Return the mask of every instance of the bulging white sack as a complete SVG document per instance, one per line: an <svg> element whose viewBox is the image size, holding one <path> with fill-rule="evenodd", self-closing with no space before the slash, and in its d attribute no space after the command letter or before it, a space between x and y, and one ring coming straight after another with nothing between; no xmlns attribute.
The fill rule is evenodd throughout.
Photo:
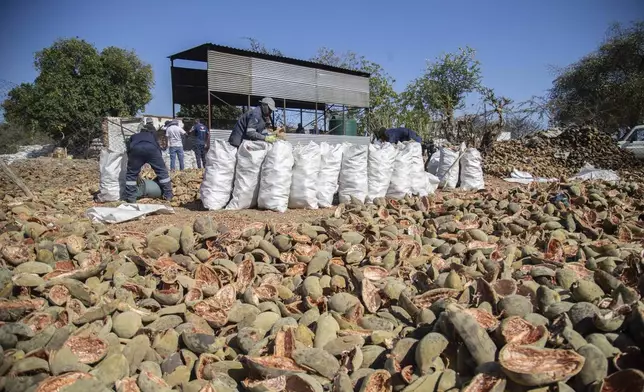
<svg viewBox="0 0 644 392"><path fill-rule="evenodd" d="M223 209L229 201L232 193L235 176L235 168L237 160L237 148L233 146L224 140L215 140L214 145L210 147L206 155L205 169L202 183L200 187L200 195L204 208L211 210L216 210Z"/></svg>
<svg viewBox="0 0 644 392"><path fill-rule="evenodd" d="M457 186L459 178L459 163L458 165L459 152L445 147L441 147L440 152L440 160L437 175L441 182L441 186L448 189L453 189Z"/></svg>
<svg viewBox="0 0 644 392"><path fill-rule="evenodd" d="M303 146L298 144L293 150L294 162L293 173L288 204L289 208L297 208L318 209L317 190L317 182L320 169L320 146L312 141L308 144Z"/></svg>
<svg viewBox="0 0 644 392"><path fill-rule="evenodd" d="M412 192L411 171L411 165L412 153L411 144L398 143L397 148L398 152L393 165L393 171L390 183L386 195L391 198L398 199L404 198L404 197Z"/></svg>
<svg viewBox="0 0 644 392"><path fill-rule="evenodd" d="M426 173L426 175L428 183L428 194L432 194L435 193L439 186L440 182L439 178L434 175L430 173Z"/></svg>
<svg viewBox="0 0 644 392"><path fill-rule="evenodd" d="M460 188L467 190L479 190L485 188L482 164L483 164L480 152L474 148L469 148L464 151L460 160Z"/></svg>
<svg viewBox="0 0 644 392"><path fill-rule="evenodd" d="M236 210L252 208L256 206L259 190L259 183L262 163L271 146L269 143L261 141L243 141L238 149L233 192L232 197L226 208L228 210Z"/></svg>
<svg viewBox="0 0 644 392"><path fill-rule="evenodd" d="M440 150L439 150L435 152L431 155L431 156L427 162L427 168L426 166L427 172L428 172L435 176L437 175L439 166L440 164Z"/></svg>
<svg viewBox="0 0 644 392"><path fill-rule="evenodd" d="M428 178L425 171L424 166L422 150L422 147L420 143L413 141L408 142L408 147L411 151L411 162L410 173L412 194L422 196L427 196L430 192Z"/></svg>
<svg viewBox="0 0 644 392"><path fill-rule="evenodd" d="M368 145L360 145L346 144L343 155L339 181L339 190L338 188L339 200L342 203L349 203L351 195L364 203L368 192L368 182L367 178L368 174L367 168L368 162Z"/></svg>
<svg viewBox="0 0 644 392"><path fill-rule="evenodd" d="M368 168L368 189L367 202L371 202L376 198L385 197L390 183L393 171L393 166L398 152L395 146L390 143L373 143L369 145Z"/></svg>
<svg viewBox="0 0 644 392"><path fill-rule="evenodd" d="M127 154L124 152L117 152L106 149L102 149L100 153L99 162L100 179L99 182L99 192L96 196L97 202L108 202L120 200L125 190L125 180L127 169Z"/></svg>
<svg viewBox="0 0 644 392"><path fill-rule="evenodd" d="M338 187L338 183L342 162L343 151L344 147L343 144L331 145L323 141L320 145L320 150L321 160L317 183L317 193L318 205L323 208L327 208L333 206L333 199Z"/></svg>
<svg viewBox="0 0 644 392"><path fill-rule="evenodd" d="M293 152L293 147L289 142L278 140L267 153L261 169L258 203L258 208L271 210L279 212L285 212L288 206L294 161Z"/></svg>

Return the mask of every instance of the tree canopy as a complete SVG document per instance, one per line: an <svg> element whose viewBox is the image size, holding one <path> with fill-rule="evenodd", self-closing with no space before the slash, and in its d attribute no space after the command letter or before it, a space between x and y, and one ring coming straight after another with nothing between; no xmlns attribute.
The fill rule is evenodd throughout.
<svg viewBox="0 0 644 392"><path fill-rule="evenodd" d="M7 98L2 104L7 122L14 124L28 125L51 136L65 144L74 143L81 137L85 139L96 137L101 118L107 116L135 116L151 99L151 89L154 83L151 66L141 61L134 52L115 47L107 47L100 52L91 44L81 39L73 38L57 40L53 45L36 53L34 65L39 74L33 83L24 83L10 91Z"/></svg>
<svg viewBox="0 0 644 392"><path fill-rule="evenodd" d="M594 125L608 133L617 133L622 129L644 123L644 22L637 22L627 27L617 24L611 27L604 42L593 52L558 72L557 76L550 91L552 118L557 125L566 125L572 123Z"/></svg>

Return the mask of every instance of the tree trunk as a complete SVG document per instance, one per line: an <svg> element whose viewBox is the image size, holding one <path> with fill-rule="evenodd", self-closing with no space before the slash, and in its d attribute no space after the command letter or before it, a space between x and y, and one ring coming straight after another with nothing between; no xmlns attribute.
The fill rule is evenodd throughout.
<svg viewBox="0 0 644 392"><path fill-rule="evenodd" d="M8 166L4 161L5 160L0 159L0 169L4 172L6 176L10 179L24 192L27 197L31 199L35 199L36 198L19 176L16 175Z"/></svg>

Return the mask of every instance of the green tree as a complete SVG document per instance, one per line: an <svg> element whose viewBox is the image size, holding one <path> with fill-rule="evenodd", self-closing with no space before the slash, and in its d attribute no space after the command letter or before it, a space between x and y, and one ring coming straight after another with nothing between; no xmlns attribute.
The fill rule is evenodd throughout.
<svg viewBox="0 0 644 392"><path fill-rule="evenodd" d="M211 105L212 122L211 126L217 127L221 127L235 122L242 113L242 111L239 107L221 104L222 105ZM181 117L195 119L201 119L203 124L208 121L208 114L207 105L181 105L180 109L177 113L177 117Z"/></svg>
<svg viewBox="0 0 644 392"><path fill-rule="evenodd" d="M466 96L471 93L482 91L481 82L481 71L479 61L475 59L475 52L471 47L460 48L457 53L449 53L441 55L436 61L428 63L426 69L423 74L408 85L401 96L402 114L404 119L424 122L439 121L443 130L443 136L450 140L455 139L455 114L457 110L464 108Z"/></svg>
<svg viewBox="0 0 644 392"><path fill-rule="evenodd" d="M324 47L319 49L317 54L310 60L323 64L370 73L369 87L370 93L370 112L368 117L362 112L352 109L348 113L358 118L359 124L359 131L364 132L367 128L372 130L381 126L389 127L394 125L396 113L398 112L398 96L393 87L395 80L384 70L382 66L352 51L341 53L337 53L331 49Z"/></svg>
<svg viewBox="0 0 644 392"><path fill-rule="evenodd" d="M554 81L550 94L553 120L558 125L566 125L572 123L594 125L607 132L615 134L621 129L644 123L644 22L640 21L627 26L616 24L609 28L607 38L596 50L560 71Z"/></svg>
<svg viewBox="0 0 644 392"><path fill-rule="evenodd" d="M92 139L100 135L100 121L103 116L134 116L152 99L150 91L153 85L153 75L151 67L140 60L134 52L114 47L108 47L100 52L91 44L78 38L58 40L51 46L36 53L34 65L39 74L33 83L24 83L10 91L7 98L2 104L7 122L15 125L28 124L36 130L46 133L65 146L87 146Z"/></svg>

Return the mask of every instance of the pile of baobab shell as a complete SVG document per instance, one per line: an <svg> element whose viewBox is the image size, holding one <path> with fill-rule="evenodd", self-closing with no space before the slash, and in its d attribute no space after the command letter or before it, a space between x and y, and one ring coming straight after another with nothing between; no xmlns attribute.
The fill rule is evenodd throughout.
<svg viewBox="0 0 644 392"><path fill-rule="evenodd" d="M159 227L146 234L127 232L70 216L34 202L16 202L0 210L0 240L3 266L0 270L0 389L10 392L142 391L224 392L237 391L269 392L502 391L640 391L644 389L644 306L640 301L644 225L640 218L644 205L644 190L634 183L555 184L507 191L393 200L377 199L372 206L355 201L338 207L331 217L282 228L260 223L233 232L204 216L181 227Z"/></svg>

